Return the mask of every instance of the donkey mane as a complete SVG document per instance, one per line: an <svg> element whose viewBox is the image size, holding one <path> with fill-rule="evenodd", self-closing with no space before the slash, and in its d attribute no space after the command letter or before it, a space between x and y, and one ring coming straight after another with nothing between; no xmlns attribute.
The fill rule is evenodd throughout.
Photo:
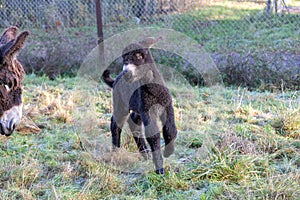
<svg viewBox="0 0 300 200"><path fill-rule="evenodd" d="M18 27L12 26L5 30L0 39L0 134L8 136L12 134L14 130L19 123L21 119L22 115L22 84L25 74L25 72L21 64L17 59L17 55L24 45L29 33L28 31L23 31L18 36Z"/></svg>

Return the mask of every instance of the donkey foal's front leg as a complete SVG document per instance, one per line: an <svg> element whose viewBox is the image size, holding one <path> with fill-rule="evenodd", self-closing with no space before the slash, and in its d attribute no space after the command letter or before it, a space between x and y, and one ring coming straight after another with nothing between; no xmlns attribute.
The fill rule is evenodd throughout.
<svg viewBox="0 0 300 200"><path fill-rule="evenodd" d="M134 139L137 145L139 151L145 159L149 159L150 156L148 155L150 151L148 149L144 136L142 132L142 120L140 115L136 113L132 112L130 115L130 117L128 120L129 127L132 133Z"/></svg>
<svg viewBox="0 0 300 200"><path fill-rule="evenodd" d="M150 145L152 153L153 160L154 166L155 164L156 173L159 174L164 174L165 172L163 166L163 160L161 152L160 137L160 133L158 133L152 136L147 136L147 140Z"/></svg>

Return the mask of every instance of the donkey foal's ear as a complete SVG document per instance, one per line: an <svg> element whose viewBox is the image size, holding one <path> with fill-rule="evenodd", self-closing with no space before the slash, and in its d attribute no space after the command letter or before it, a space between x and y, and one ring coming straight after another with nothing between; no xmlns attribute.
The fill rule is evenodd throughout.
<svg viewBox="0 0 300 200"><path fill-rule="evenodd" d="M163 38L161 36L156 38L152 37L148 37L138 43L140 44L146 48L150 48L156 43Z"/></svg>

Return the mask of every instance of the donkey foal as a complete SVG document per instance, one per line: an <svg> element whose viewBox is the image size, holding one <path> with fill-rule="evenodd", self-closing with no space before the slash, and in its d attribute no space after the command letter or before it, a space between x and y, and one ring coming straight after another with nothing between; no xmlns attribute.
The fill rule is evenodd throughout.
<svg viewBox="0 0 300 200"><path fill-rule="evenodd" d="M161 150L159 125L162 124L162 131L165 144L164 157L169 157L174 151L174 142L177 135L177 131L174 119L174 112L172 104L172 99L169 91L165 84L163 79L157 69L150 51L150 46L158 40L147 38L146 40L128 45L123 51L122 55L123 61L123 71L113 80L110 76L110 70L105 70L102 75L104 82L113 88L113 115L111 119L111 125L112 141L113 147L120 147L121 131L125 122L128 121L130 129L139 150L142 155L147 156L148 148L145 139L149 143L155 168L157 174L164 174L163 161ZM145 138L142 132L144 126Z"/></svg>

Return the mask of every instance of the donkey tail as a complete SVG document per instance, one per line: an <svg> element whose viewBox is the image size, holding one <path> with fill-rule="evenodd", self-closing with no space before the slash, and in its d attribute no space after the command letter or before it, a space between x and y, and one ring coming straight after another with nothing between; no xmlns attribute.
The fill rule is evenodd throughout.
<svg viewBox="0 0 300 200"><path fill-rule="evenodd" d="M115 80L110 77L110 70L107 69L103 72L102 77L103 81L109 86L112 88L113 88L113 83L114 85Z"/></svg>

